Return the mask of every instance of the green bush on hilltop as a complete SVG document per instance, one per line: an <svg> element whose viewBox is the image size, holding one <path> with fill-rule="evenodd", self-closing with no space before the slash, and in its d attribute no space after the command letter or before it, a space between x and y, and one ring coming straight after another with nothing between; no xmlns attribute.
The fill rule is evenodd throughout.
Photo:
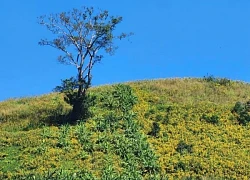
<svg viewBox="0 0 250 180"><path fill-rule="evenodd" d="M208 76L204 76L203 79L204 81L217 84L224 86L230 85L231 84L231 80L226 78L217 78L212 75L206 75Z"/></svg>

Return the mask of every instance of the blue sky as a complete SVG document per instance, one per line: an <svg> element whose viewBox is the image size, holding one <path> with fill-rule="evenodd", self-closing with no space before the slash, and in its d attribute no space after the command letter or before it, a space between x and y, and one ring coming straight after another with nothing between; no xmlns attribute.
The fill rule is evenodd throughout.
<svg viewBox="0 0 250 180"><path fill-rule="evenodd" d="M126 40L116 42L119 47L114 56L106 55L102 62L96 65L94 70L93 85L97 85L146 79L181 77L202 77L208 74L221 77L250 82L249 72L250 62L250 0L159 0L155 1L149 0L140 1L130 0L123 1L107 0L76 0L72 1L66 0L44 0L40 1L28 0L24 1L16 0L1 0L0 19L1 23L0 34L1 41L0 46L1 51L0 78L0 101L10 98L39 95L49 93L55 86L60 84L60 80L76 75L76 70L72 67L57 63L57 56L61 53L50 47L39 46L38 41L42 38L51 37L51 33L37 23L37 17L41 15L66 11L85 5L108 10L110 14L123 16L123 22L117 27L117 32L134 32L135 35L130 38L130 42Z"/></svg>

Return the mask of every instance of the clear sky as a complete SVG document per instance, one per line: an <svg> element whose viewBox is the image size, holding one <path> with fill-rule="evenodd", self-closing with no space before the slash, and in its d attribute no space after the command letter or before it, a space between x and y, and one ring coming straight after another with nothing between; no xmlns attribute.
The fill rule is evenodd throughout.
<svg viewBox="0 0 250 180"><path fill-rule="evenodd" d="M250 82L249 72L250 64L250 0L244 0L142 0L129 0L123 1L109 0L13 0L1 0L0 23L0 50L1 54L0 75L0 101L10 98L45 94L51 92L54 87L60 84L60 80L76 75L76 71L73 67L62 65L57 62L58 51L52 48L38 45L38 41L42 38L51 37L51 33L37 23L37 17L41 15L66 11L85 5L108 10L110 14L123 16L123 22L117 27L117 32L134 32L135 35L130 38L131 42L124 40L117 43L119 47L114 56L106 55L102 62L96 65L94 70L93 85L97 85L146 79L181 77L202 77L208 74L221 77Z"/></svg>

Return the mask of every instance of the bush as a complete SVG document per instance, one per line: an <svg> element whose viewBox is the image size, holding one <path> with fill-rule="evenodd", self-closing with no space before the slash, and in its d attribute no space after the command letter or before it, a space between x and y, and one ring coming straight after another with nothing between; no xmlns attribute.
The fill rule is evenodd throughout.
<svg viewBox="0 0 250 180"><path fill-rule="evenodd" d="M71 77L71 78L63 80L62 79L61 86L57 86L54 90L56 92L64 93L66 95L65 96L64 100L73 107L71 114L72 121L76 121L75 120L77 116L77 120L85 120L92 116L92 115L89 109L90 107L95 105L96 96L93 94L87 93L83 93L79 98L78 91L76 90L79 86L79 82L73 77Z"/></svg>
<svg viewBox="0 0 250 180"><path fill-rule="evenodd" d="M70 142L70 136L69 138L70 132L70 127L67 123L66 125L62 125L60 128L58 140L57 147L61 148L65 148L65 149L69 148Z"/></svg>
<svg viewBox="0 0 250 180"><path fill-rule="evenodd" d="M125 113L131 110L132 110L133 106L137 103L137 98L133 93L133 92L132 88L128 85L119 84L114 86L112 87L114 87L113 91L104 93L103 92L101 100L103 108L105 108L109 110L113 110L120 111L123 113Z"/></svg>
<svg viewBox="0 0 250 180"><path fill-rule="evenodd" d="M219 122L219 116L215 115L210 116L203 114L201 118L201 120L205 120L207 123L218 124Z"/></svg>
<svg viewBox="0 0 250 180"><path fill-rule="evenodd" d="M226 78L221 78L217 79L218 83L217 81L218 84L226 86L231 84L231 80Z"/></svg>
<svg viewBox="0 0 250 180"><path fill-rule="evenodd" d="M152 118L150 117L156 113L155 109L149 109L144 115L144 116L146 119L150 118L150 119Z"/></svg>
<svg viewBox="0 0 250 180"><path fill-rule="evenodd" d="M230 85L231 84L231 80L226 78L217 78L212 75L206 75L208 76L204 76L203 79L204 81L217 84L224 86Z"/></svg>
<svg viewBox="0 0 250 180"><path fill-rule="evenodd" d="M236 103L231 112L232 112L232 113L237 115L237 119L239 123L240 124L245 125L250 122L250 114L249 116L250 108L250 101L245 102L247 103L237 102Z"/></svg>
<svg viewBox="0 0 250 180"><path fill-rule="evenodd" d="M101 118L99 116L97 119L97 129L98 131L102 130L104 135L105 134L104 138L98 138L98 147L101 151L106 152L110 150L115 154L120 157L122 161L121 165L123 169L123 171L118 177L112 166L107 166L102 175L103 180L109 178L114 179L118 178L119 179L141 179L146 176L157 174L159 171L159 167L156 156L153 151L150 147L145 136L140 133L140 128L139 124L135 120L135 114L133 111L133 107L137 101L137 97L133 93L131 86L119 84L114 86L112 90L107 92L103 93L100 99L101 106L105 111ZM156 135L159 131L159 124L153 126L153 134ZM106 136L112 134L111 138L106 138Z"/></svg>
<svg viewBox="0 0 250 180"><path fill-rule="evenodd" d="M93 143L92 143L90 138L91 136L91 131L89 131L89 129L85 126L84 122L79 122L75 128L75 134L79 142L83 148L84 151L88 152L92 152L93 150Z"/></svg>
<svg viewBox="0 0 250 180"><path fill-rule="evenodd" d="M183 163L185 162L179 161L174 167L175 171L181 170L182 171L186 171L188 168L187 164Z"/></svg>
<svg viewBox="0 0 250 180"><path fill-rule="evenodd" d="M177 146L176 151L180 153L180 154L191 153L193 152L193 145L189 145L187 144L182 140L180 141L179 142Z"/></svg>
<svg viewBox="0 0 250 180"><path fill-rule="evenodd" d="M160 131L160 127L158 123L157 122L153 122L151 133L150 131L148 134L155 137L158 137Z"/></svg>
<svg viewBox="0 0 250 180"><path fill-rule="evenodd" d="M133 93L133 91L131 87L127 85L119 84L114 86L113 85L113 90L106 92L102 93L100 100L101 107L106 110L108 110L108 113L106 113L100 117L96 118L97 120L97 128L99 131L103 131L107 130L113 133L117 128L122 127L121 120L125 120L123 122L130 121L131 118L133 118L134 114L132 110L134 106L137 102L137 98Z"/></svg>

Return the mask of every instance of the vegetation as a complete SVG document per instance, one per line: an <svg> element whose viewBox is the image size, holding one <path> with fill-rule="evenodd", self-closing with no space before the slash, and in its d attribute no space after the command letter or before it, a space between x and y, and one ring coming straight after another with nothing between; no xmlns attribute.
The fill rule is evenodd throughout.
<svg viewBox="0 0 250 180"><path fill-rule="evenodd" d="M204 76L203 80L207 82L213 83L226 86L229 85L230 85L231 81L230 79L224 78L217 78L212 75L206 75L208 76Z"/></svg>
<svg viewBox="0 0 250 180"><path fill-rule="evenodd" d="M91 85L92 77L92 70L96 63L100 62L104 56L99 52L102 50L109 54L113 54L116 48L114 45L114 39L122 39L132 34L122 33L118 35L114 35L114 31L117 25L122 22L122 17L118 17L110 16L108 11L101 11L97 13L95 12L93 7L84 7L79 9L74 9L68 12L64 12L57 14L52 14L48 16L44 15L39 18L39 23L47 28L51 33L55 35L55 38L51 40L43 39L38 43L42 45L50 46L60 51L63 55L58 56L58 61L63 64L72 65L76 68L77 72L76 78L67 79L62 82L62 86L59 86L55 89L61 92L66 92L67 100L68 103L73 106L71 114L70 120L74 122L78 120L86 119L89 115L88 110L88 102L87 91ZM74 92L74 88L78 90Z"/></svg>
<svg viewBox="0 0 250 180"><path fill-rule="evenodd" d="M250 179L250 128L247 102L250 98L250 84L232 81L226 85L200 79L167 79L165 80L143 81L129 83L125 85L103 86L90 89L87 94L93 97L95 105L88 110L92 114L87 121L81 121L74 125L65 124L61 123L73 107L64 101L65 95L54 93L39 97L8 100L0 103L0 179Z"/></svg>
<svg viewBox="0 0 250 180"><path fill-rule="evenodd" d="M250 101L245 102L247 103L237 102L236 103L232 111L233 114L234 112L237 116L237 119L239 123L243 125L247 125L250 121L250 113L249 115L250 109Z"/></svg>

